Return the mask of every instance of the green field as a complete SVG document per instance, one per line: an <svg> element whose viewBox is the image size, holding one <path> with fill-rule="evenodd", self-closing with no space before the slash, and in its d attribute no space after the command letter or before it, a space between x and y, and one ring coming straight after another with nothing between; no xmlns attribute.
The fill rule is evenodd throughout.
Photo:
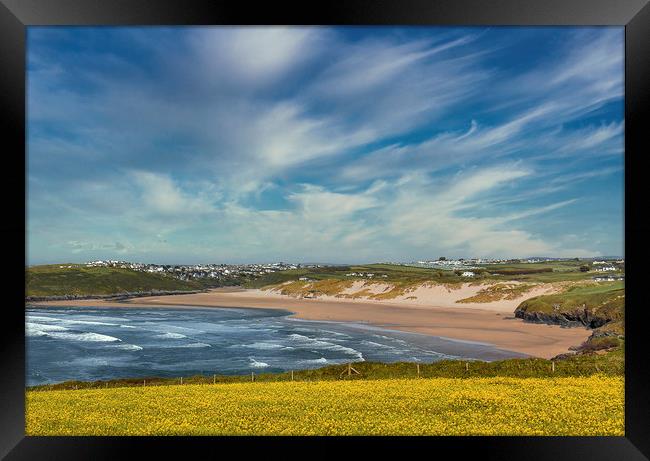
<svg viewBox="0 0 650 461"><path fill-rule="evenodd" d="M85 265L65 264L34 266L26 269L25 273L26 281L26 296L32 296L36 297L49 296L74 295L78 296L119 294L119 293L157 290L174 291L188 291L201 289L202 285L196 282L179 280L169 276L137 271L129 269L105 267L86 267Z"/></svg>
<svg viewBox="0 0 650 461"><path fill-rule="evenodd" d="M332 266L317 268L304 268L280 272L272 273L246 283L248 288L259 288L278 284L303 277L307 277L314 280L324 280L328 279L347 280L369 279L364 277L346 276L347 273L358 272L375 274L372 280L406 285L425 282L446 283L455 283L479 281L521 281L535 283L547 283L567 281L582 281L589 280L597 274L591 269L585 273L580 270L580 266L589 266L590 262L585 260L551 262L480 265L478 269L470 269L475 272L476 276L470 279L461 276L457 273L466 269L448 270L391 264L378 264L339 266ZM623 271L612 272L612 275L621 275Z"/></svg>
<svg viewBox="0 0 650 461"><path fill-rule="evenodd" d="M526 378L477 378L455 379L444 378L337 381L173 385L166 386L26 392L26 434L30 436L53 435L524 435L624 435L624 381L622 376L593 375L588 377Z"/></svg>

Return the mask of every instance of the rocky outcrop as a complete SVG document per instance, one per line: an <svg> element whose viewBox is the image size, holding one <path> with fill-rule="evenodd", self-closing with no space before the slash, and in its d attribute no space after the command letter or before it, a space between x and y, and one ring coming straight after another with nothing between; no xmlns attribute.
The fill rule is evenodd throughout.
<svg viewBox="0 0 650 461"><path fill-rule="evenodd" d="M607 316L603 316L597 312L595 313L586 307L567 312L561 311L552 312L530 311L526 309L525 303L522 303L515 311L515 317L531 322L536 323L555 324L567 327L575 327L582 326L594 329L600 327L613 320Z"/></svg>

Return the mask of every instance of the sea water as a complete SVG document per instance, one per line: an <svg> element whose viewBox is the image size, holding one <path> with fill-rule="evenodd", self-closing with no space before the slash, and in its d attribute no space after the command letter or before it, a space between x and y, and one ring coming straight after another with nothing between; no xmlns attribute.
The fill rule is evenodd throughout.
<svg viewBox="0 0 650 461"><path fill-rule="evenodd" d="M70 308L30 308L26 310L26 382L28 386L74 380L100 380L143 377L176 377L200 374L248 374L252 372L279 372L361 361L395 362L400 361L432 362L444 359L471 359L494 360L524 355L498 349L486 344L466 342L377 328L361 323L316 322L293 319L288 311L238 308L102 308L89 306Z"/></svg>

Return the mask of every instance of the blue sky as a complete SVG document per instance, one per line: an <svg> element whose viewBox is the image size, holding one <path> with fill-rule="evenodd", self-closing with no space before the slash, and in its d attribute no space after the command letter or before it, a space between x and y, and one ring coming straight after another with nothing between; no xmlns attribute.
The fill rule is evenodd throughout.
<svg viewBox="0 0 650 461"><path fill-rule="evenodd" d="M29 27L27 52L28 198L28 264L83 261L104 258L164 263L287 261L347 263L449 257L597 256L623 254L624 29L619 27L470 27L243 28L229 27Z"/></svg>

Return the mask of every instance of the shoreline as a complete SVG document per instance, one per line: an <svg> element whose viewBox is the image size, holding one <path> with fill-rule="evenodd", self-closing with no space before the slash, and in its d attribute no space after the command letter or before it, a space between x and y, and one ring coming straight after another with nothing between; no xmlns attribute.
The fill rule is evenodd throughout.
<svg viewBox="0 0 650 461"><path fill-rule="evenodd" d="M587 339L592 331L585 328L565 328L555 325L529 323L514 317L514 313L505 309L499 302L491 303L483 309L461 304L454 307L446 307L400 302L341 299L299 299L277 294L270 294L262 290L226 289L221 288L200 293L132 298L124 301L82 300L31 302L30 307L99 307L248 308L282 310L292 312L291 317L304 320L352 323L362 323L381 328L411 333L417 333L452 340L470 341L484 343L499 349L549 359L557 355L568 352L571 346L577 346Z"/></svg>

